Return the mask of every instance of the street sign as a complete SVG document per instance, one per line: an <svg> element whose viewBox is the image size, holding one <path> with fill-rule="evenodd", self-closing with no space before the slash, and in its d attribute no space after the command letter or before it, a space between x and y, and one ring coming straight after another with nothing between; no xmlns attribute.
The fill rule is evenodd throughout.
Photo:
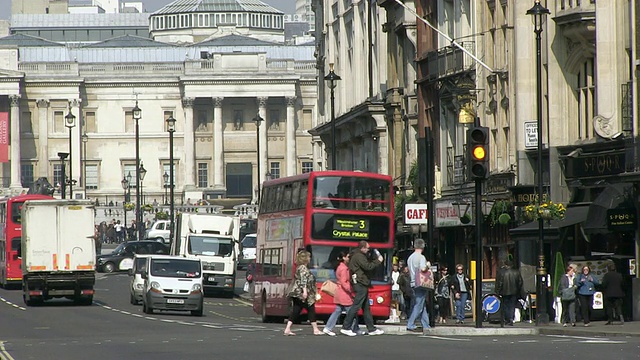
<svg viewBox="0 0 640 360"><path fill-rule="evenodd" d="M501 302L498 296L494 295L488 295L483 299L482 306L484 311L490 314L493 314L498 312L500 308L501 304Z"/></svg>
<svg viewBox="0 0 640 360"><path fill-rule="evenodd" d="M538 145L538 136L537 121L525 121L524 124L525 148L536 148Z"/></svg>

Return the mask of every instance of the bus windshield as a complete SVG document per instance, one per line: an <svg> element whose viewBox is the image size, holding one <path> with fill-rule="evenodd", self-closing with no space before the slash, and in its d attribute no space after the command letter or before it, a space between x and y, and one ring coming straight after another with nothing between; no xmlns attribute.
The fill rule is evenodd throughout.
<svg viewBox="0 0 640 360"><path fill-rule="evenodd" d="M329 279L336 280L335 270L338 265L337 257L340 252L350 253L351 248L343 246L333 246L312 245L305 247L312 255L309 267L318 282L323 282ZM390 280L389 276L390 270L390 251L386 249L378 249L384 258L383 263L372 272L370 279L373 285L388 284Z"/></svg>
<svg viewBox="0 0 640 360"><path fill-rule="evenodd" d="M231 256L233 251L233 244L231 239L206 236L191 235L188 239L188 252L193 255L216 256Z"/></svg>
<svg viewBox="0 0 640 360"><path fill-rule="evenodd" d="M379 211L384 212L390 210L390 182L385 180L360 177L323 176L315 178L313 186L313 207L368 211Z"/></svg>
<svg viewBox="0 0 640 360"><path fill-rule="evenodd" d="M11 205L11 221L17 224L21 224L21 211L22 207L24 204L24 202L13 202Z"/></svg>

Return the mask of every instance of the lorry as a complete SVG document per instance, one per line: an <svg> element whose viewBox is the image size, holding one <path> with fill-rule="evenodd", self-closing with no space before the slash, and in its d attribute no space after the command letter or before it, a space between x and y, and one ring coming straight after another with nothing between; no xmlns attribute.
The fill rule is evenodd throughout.
<svg viewBox="0 0 640 360"><path fill-rule="evenodd" d="M236 272L239 250L240 217L221 214L203 214L183 213L178 215L176 222L175 238L171 246L171 255L200 259L202 263L203 277L203 290L211 292L221 292L230 297L234 295Z"/></svg>
<svg viewBox="0 0 640 360"><path fill-rule="evenodd" d="M93 300L95 280L96 253L94 237L94 205L89 200L30 200L25 202L21 210L22 220L22 239L21 243L23 300L27 306L37 305L46 300L63 297L71 299L81 305L91 305Z"/></svg>

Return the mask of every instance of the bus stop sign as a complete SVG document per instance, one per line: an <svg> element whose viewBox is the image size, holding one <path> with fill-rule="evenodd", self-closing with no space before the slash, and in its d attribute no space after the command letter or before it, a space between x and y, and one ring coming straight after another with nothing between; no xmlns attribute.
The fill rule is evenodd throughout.
<svg viewBox="0 0 640 360"><path fill-rule="evenodd" d="M501 304L501 302L498 296L494 295L487 295L483 300L482 304L483 310L489 314L493 314L498 312L500 308Z"/></svg>

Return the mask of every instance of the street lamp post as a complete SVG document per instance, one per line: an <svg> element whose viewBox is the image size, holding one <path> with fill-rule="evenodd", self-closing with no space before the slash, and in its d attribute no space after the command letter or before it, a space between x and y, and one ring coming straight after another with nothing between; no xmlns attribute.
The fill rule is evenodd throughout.
<svg viewBox="0 0 640 360"><path fill-rule="evenodd" d="M543 144L542 139L542 119L543 115L542 100L542 70L541 47L541 39L542 27L546 18L550 11L540 4L540 0L536 0L534 6L526 12L527 15L532 15L534 24L534 30L536 38L536 68L537 90L536 98L537 104L537 179L537 203L539 208L543 200L543 167L542 148ZM539 215L538 220L539 239L538 240L538 253L536 301L536 325L545 325L549 323L549 316L547 312L547 276L544 249L544 220Z"/></svg>
<svg viewBox="0 0 640 360"><path fill-rule="evenodd" d="M69 102L69 106L67 115L65 117L65 125L69 130L69 193L70 199L73 199L73 178L72 174L73 170L72 165L72 157L73 159L72 150L72 128L75 127L75 121L76 117L71 113L71 102Z"/></svg>
<svg viewBox="0 0 640 360"><path fill-rule="evenodd" d="M170 197L169 201L170 209L170 241L173 241L174 223L174 169L173 165L174 159L174 153L173 140L175 129L176 120L173 116L169 116L166 121L167 125L167 130L169 133L169 157L170 161L169 168L169 185Z"/></svg>
<svg viewBox="0 0 640 360"><path fill-rule="evenodd" d="M123 196L124 198L123 202L124 218L124 225L126 231L127 223L127 191L129 188L129 182L126 177L127 176L123 176L121 183L124 192Z"/></svg>
<svg viewBox="0 0 640 360"><path fill-rule="evenodd" d="M83 150L82 170L81 185L82 186L84 187L85 191L85 198L87 198L86 194L87 190L86 177L86 172L87 150L88 136L85 131L82 136Z"/></svg>
<svg viewBox="0 0 640 360"><path fill-rule="evenodd" d="M260 201L261 189L261 179L260 174L261 170L260 157L260 134L259 129L262 121L265 121L261 117L259 113L252 119L256 124L257 147L256 155L257 157L257 195L256 197L258 205Z"/></svg>
<svg viewBox="0 0 640 360"><path fill-rule="evenodd" d="M141 202L143 202L144 204L144 202L143 181L147 172L147 171L144 167L142 161L138 170L138 172L140 176L140 194Z"/></svg>
<svg viewBox="0 0 640 360"><path fill-rule="evenodd" d="M337 84L337 81L341 80L340 76L337 75L334 71L334 64L330 62L329 66L330 72L323 78L327 83L330 90L330 97L331 119L331 135L332 139L331 160L331 170L337 170L336 161L336 144L335 121L335 95L334 90Z"/></svg>
<svg viewBox="0 0 640 360"><path fill-rule="evenodd" d="M142 240L143 236L143 228L141 211L140 184L140 176L139 172L140 166L139 139L139 121L141 118L142 110L138 106L138 101L136 100L135 106L132 110L133 119L135 120L135 146L136 168L136 224L137 230L138 240Z"/></svg>
<svg viewBox="0 0 640 360"><path fill-rule="evenodd" d="M167 190L169 183L168 185L169 179L169 174L165 171L164 175L163 173L163 177L164 193L164 197L163 204L166 205L168 204Z"/></svg>
<svg viewBox="0 0 640 360"><path fill-rule="evenodd" d="M61 194L61 198L65 200L66 192L66 177L65 164L64 160L69 156L69 153L62 152L58 152L58 156L61 162L61 178L60 182Z"/></svg>

